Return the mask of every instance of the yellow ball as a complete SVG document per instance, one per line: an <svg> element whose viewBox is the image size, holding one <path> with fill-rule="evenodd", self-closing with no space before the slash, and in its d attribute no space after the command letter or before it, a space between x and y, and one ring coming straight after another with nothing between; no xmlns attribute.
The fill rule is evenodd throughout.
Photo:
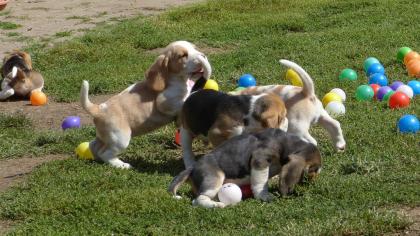
<svg viewBox="0 0 420 236"><path fill-rule="evenodd" d="M332 92L327 93L323 98L322 101L323 106L326 107L328 103L332 101L336 101L341 103L342 102L342 98L337 94Z"/></svg>
<svg viewBox="0 0 420 236"><path fill-rule="evenodd" d="M94 158L92 153L90 149L89 148L89 142L84 142L80 144L79 144L77 148L75 150L77 156L81 159L89 160L93 160Z"/></svg>
<svg viewBox="0 0 420 236"><path fill-rule="evenodd" d="M212 79L208 79L205 84L203 88L204 89L210 89L218 91L219 89L219 87L216 81Z"/></svg>
<svg viewBox="0 0 420 236"><path fill-rule="evenodd" d="M288 69L286 73L286 79L290 81L292 84L292 85L300 87L304 86L303 85L303 84L300 77L299 76L294 70L290 69Z"/></svg>

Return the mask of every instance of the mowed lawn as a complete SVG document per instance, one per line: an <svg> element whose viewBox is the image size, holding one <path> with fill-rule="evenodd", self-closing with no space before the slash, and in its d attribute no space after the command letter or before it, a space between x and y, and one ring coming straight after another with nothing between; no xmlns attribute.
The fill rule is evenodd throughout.
<svg viewBox="0 0 420 236"><path fill-rule="evenodd" d="M36 169L25 182L0 194L0 219L15 223L11 233L26 235L106 235L115 234L156 235L312 235L374 235L401 230L410 225L410 220L395 213L401 208L420 206L420 134L398 134L395 124L403 114L420 114L419 96L412 100L409 108L390 110L384 102L357 102L354 96L357 86L368 83L363 71L363 61L370 56L376 57L384 64L389 81L400 80L406 82L410 80L402 64L395 59L398 48L406 45L420 52L420 2L403 0L363 0L341 1L332 0L272 1L240 0L234 1L213 1L173 10L158 16L136 18L93 30L82 37L49 49L41 45L35 45L28 49L33 55L34 65L46 78L45 92L56 100L64 102L77 101L82 80L89 80L92 94L116 93L143 78L144 72L157 56L158 50L173 41L182 39L191 41L207 53L214 70L213 77L224 91L233 90L240 75L250 73L256 77L258 84L288 84L284 77L285 69L277 61L282 58L296 61L312 75L319 99L336 86L347 92L346 115L339 118L347 143L345 153L336 153L324 129L313 127L311 132L317 140L323 157L324 168L316 182L299 185L294 194L286 198L280 198L273 182L269 190L279 197L269 204L252 199L224 209L204 209L191 206L192 195L188 184L181 188L182 200L175 200L165 191L172 178L183 169L180 150L172 146L175 128L172 124L145 136L134 138L129 148L120 157L136 166L137 170L118 170L107 165L75 159L73 150L80 142L92 140L96 134L93 126L66 132L36 130L24 115L12 116L0 115L0 159L28 156L38 157L50 154L65 154L73 158L47 163ZM340 70L348 67L357 70L359 78L353 82L338 81ZM197 141L195 152L204 153L209 150Z"/></svg>

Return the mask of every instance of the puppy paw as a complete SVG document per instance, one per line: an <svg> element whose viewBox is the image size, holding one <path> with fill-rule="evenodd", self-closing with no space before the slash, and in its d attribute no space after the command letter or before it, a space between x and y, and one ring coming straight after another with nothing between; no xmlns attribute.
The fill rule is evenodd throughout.
<svg viewBox="0 0 420 236"><path fill-rule="evenodd" d="M179 195L175 195L171 197L174 197L172 198L179 200L183 198Z"/></svg>
<svg viewBox="0 0 420 236"><path fill-rule="evenodd" d="M123 163L125 162L121 163L120 163L116 165L114 165L114 167L122 169L130 169L133 167L128 163Z"/></svg>
<svg viewBox="0 0 420 236"><path fill-rule="evenodd" d="M339 152L343 152L345 151L346 143L344 142L340 142L336 144L336 150Z"/></svg>
<svg viewBox="0 0 420 236"><path fill-rule="evenodd" d="M261 193L260 195L256 197L256 198L261 200L265 202L271 202L274 198L274 196L272 194L268 193Z"/></svg>

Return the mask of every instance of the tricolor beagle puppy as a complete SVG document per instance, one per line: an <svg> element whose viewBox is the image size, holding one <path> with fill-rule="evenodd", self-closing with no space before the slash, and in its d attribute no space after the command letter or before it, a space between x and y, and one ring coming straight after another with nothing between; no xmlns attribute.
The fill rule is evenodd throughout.
<svg viewBox="0 0 420 236"><path fill-rule="evenodd" d="M187 84L188 79L196 80L202 77L208 79L211 74L211 66L206 56L202 52L198 51L194 45L185 41L177 41L168 45L163 52L149 69L145 72L145 80L132 85L117 95L112 97L107 101L99 105L91 103L88 97L88 81L83 81L81 92L81 102L82 106L87 112L93 116L96 129L96 139L90 142L90 148L95 158L110 164L115 167L124 168L130 168L130 165L118 159L117 155L128 147L131 137L144 134L161 127L175 120L182 107L184 100L188 93Z"/></svg>
<svg viewBox="0 0 420 236"><path fill-rule="evenodd" d="M37 72L32 69L32 63L31 58L29 54L25 52L17 50L5 56L1 70L1 74L3 78L1 83L0 100L4 100L12 96L24 98L29 98L32 91L42 91L44 84L44 80L41 74Z"/></svg>
<svg viewBox="0 0 420 236"><path fill-rule="evenodd" d="M192 142L194 137L201 135L207 137L210 143L215 147L231 137L239 135L245 132L254 132L259 131L265 128L280 128L287 130L286 108L282 100L274 94L270 93L264 93L257 95L243 95L235 96L213 90L204 89L194 92L188 97L183 106L181 114L181 145L183 153L183 158L186 169L194 164L194 155L192 151Z"/></svg>
<svg viewBox="0 0 420 236"><path fill-rule="evenodd" d="M276 94L284 101L287 109L287 117L289 122L288 127L288 132L296 135L316 145L317 141L310 135L309 131L311 124L318 124L326 129L334 143L337 150L341 151L345 149L346 143L341 128L340 123L329 115L324 108L320 100L316 97L315 93L313 80L305 70L294 62L281 59L280 63L295 70L299 75L303 83L303 87L300 87L288 85L272 85L251 87L241 91L231 92L231 94L238 95L256 95L269 92Z"/></svg>
<svg viewBox="0 0 420 236"><path fill-rule="evenodd" d="M179 199L181 197L176 195L177 190L181 184L188 180L192 186L193 191L197 197L194 200L192 204L208 208L225 207L224 203L213 200L224 183L235 183L239 185L250 184L254 197L268 202L272 197L268 190L268 179L279 174L279 188L280 192L283 196L289 194L293 189L294 185L300 182L306 172L310 179L314 178L321 170L321 156L318 148L314 145L304 141L297 136L285 132L279 129L266 129L260 132L251 134L245 134L231 138L206 155L201 158L192 166L183 171L173 179L169 187L168 191Z"/></svg>

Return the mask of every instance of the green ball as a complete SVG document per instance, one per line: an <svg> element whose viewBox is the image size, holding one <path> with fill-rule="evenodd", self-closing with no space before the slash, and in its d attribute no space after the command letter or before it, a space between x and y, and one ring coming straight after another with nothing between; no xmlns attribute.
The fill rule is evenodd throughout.
<svg viewBox="0 0 420 236"><path fill-rule="evenodd" d="M369 101L373 99L374 93L373 88L368 85L361 85L357 88L356 93L356 99L359 101Z"/></svg>
<svg viewBox="0 0 420 236"><path fill-rule="evenodd" d="M367 58L364 62L364 67L365 73L372 64L377 63L381 64L379 60L377 58L373 57L371 57Z"/></svg>
<svg viewBox="0 0 420 236"><path fill-rule="evenodd" d="M339 76L339 79L342 80L350 80L352 81L357 80L357 74L353 69L347 68L343 70L342 71Z"/></svg>
<svg viewBox="0 0 420 236"><path fill-rule="evenodd" d="M235 91L241 91L245 89L245 87L238 87L233 90Z"/></svg>
<svg viewBox="0 0 420 236"><path fill-rule="evenodd" d="M384 95L382 101L384 101L388 103L389 99L389 98L396 92L392 90L390 91Z"/></svg>
<svg viewBox="0 0 420 236"><path fill-rule="evenodd" d="M412 51L412 49L408 47L401 47L398 51L397 55L397 59L399 62L403 62L404 60L405 55L411 51Z"/></svg>

